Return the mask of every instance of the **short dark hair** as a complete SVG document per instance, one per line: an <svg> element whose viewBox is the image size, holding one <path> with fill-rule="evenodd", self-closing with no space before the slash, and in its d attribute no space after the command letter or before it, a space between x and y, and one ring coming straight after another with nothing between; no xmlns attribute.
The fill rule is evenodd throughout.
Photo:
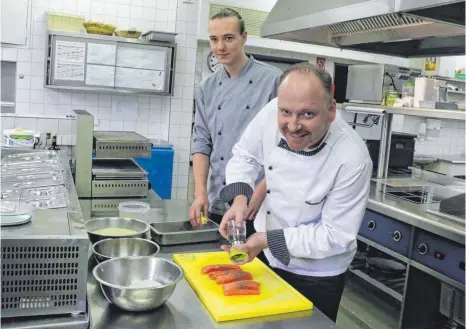
<svg viewBox="0 0 466 329"><path fill-rule="evenodd" d="M325 93L326 98L327 98L330 104L333 99L332 92L332 77L325 69L319 68L314 65L307 62L295 64L284 71L281 76L279 82L279 87L287 76L294 72L303 73L310 73L317 77L321 83Z"/></svg>
<svg viewBox="0 0 466 329"><path fill-rule="evenodd" d="M245 23L242 17L236 10L229 8L223 8L211 17L210 20L219 19L223 18L236 17L237 18L239 22L238 23L239 31L241 35L245 32Z"/></svg>

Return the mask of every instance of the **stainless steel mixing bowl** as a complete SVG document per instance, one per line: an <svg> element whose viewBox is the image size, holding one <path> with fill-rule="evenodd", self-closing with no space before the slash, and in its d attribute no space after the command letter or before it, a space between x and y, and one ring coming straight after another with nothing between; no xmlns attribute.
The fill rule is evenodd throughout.
<svg viewBox="0 0 466 329"><path fill-rule="evenodd" d="M171 296L177 284L184 276L183 270L179 266L172 262L161 258L157 258L146 256L141 257L126 257L111 259L97 265L93 270L93 274L95 278L100 284L103 293L109 302L127 311L144 311L156 308L165 303ZM159 284L158 286L136 287L131 287L148 280L154 281Z"/></svg>
<svg viewBox="0 0 466 329"><path fill-rule="evenodd" d="M117 217L104 217L100 218L95 218L85 222L85 226L90 240L92 244L104 239L113 238L126 238L130 237L143 238L150 238L150 225L143 221L137 219ZM126 235L118 235L120 236L112 235L106 235L96 234L95 231L108 228L119 228L132 230L137 233Z"/></svg>
<svg viewBox="0 0 466 329"><path fill-rule="evenodd" d="M113 238L97 241L92 247L95 257L98 263L114 258L142 256L149 256L154 257L160 250L159 246L151 240L139 238Z"/></svg>

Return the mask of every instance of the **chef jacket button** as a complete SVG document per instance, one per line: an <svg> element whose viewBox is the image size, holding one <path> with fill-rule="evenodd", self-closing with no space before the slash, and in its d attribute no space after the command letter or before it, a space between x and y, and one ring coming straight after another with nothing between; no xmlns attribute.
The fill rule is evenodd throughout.
<svg viewBox="0 0 466 329"><path fill-rule="evenodd" d="M222 135L222 132L220 131L219 130L218 135Z"/></svg>
<svg viewBox="0 0 466 329"><path fill-rule="evenodd" d="M267 215L270 215L272 213L269 211L267 211Z"/></svg>
<svg viewBox="0 0 466 329"><path fill-rule="evenodd" d="M253 81L251 80L249 80L249 84L252 84Z"/></svg>
<svg viewBox="0 0 466 329"><path fill-rule="evenodd" d="M220 87L222 84L222 82L219 82Z"/></svg>
<svg viewBox="0 0 466 329"><path fill-rule="evenodd" d="M224 159L224 157L220 157L220 160L223 161Z"/></svg>
<svg viewBox="0 0 466 329"><path fill-rule="evenodd" d="M225 186L226 185L226 181L223 181L223 185Z"/></svg>
<svg viewBox="0 0 466 329"><path fill-rule="evenodd" d="M267 193L270 194L272 192L269 190L267 190Z"/></svg>
<svg viewBox="0 0 466 329"><path fill-rule="evenodd" d="M247 104L246 109L250 109L249 104L248 106Z"/></svg>
<svg viewBox="0 0 466 329"><path fill-rule="evenodd" d="M219 104L218 109L219 110L221 110L221 106Z"/></svg>
<svg viewBox="0 0 466 329"><path fill-rule="evenodd" d="M271 166L269 166L268 169L271 170L274 168Z"/></svg>

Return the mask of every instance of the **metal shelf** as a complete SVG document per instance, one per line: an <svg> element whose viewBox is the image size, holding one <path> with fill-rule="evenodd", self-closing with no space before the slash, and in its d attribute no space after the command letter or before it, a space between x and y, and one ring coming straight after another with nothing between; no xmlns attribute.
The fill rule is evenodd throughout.
<svg viewBox="0 0 466 329"><path fill-rule="evenodd" d="M447 90L448 93L459 94L464 95L466 94L465 91L448 90Z"/></svg>
<svg viewBox="0 0 466 329"><path fill-rule="evenodd" d="M0 104L0 106L5 107L15 107L16 103L15 105L15 102L7 102L1 101Z"/></svg>
<svg viewBox="0 0 466 329"><path fill-rule="evenodd" d="M429 109L425 108L399 107L384 106L371 104L348 103L343 103L343 110L350 112L357 113L373 114L376 115L393 114L413 116L443 119L461 120L464 121L466 120L466 116L464 111L456 110Z"/></svg>
<svg viewBox="0 0 466 329"><path fill-rule="evenodd" d="M466 80L462 80L453 78L438 76L435 76L436 79L450 81L454 82L465 83L466 81Z"/></svg>
<svg viewBox="0 0 466 329"><path fill-rule="evenodd" d="M409 259L406 257L402 255L374 242L366 238L359 235L358 234L357 239L360 241L383 252L395 258L404 262L405 263L409 263Z"/></svg>
<svg viewBox="0 0 466 329"><path fill-rule="evenodd" d="M362 271L358 269L351 269L350 267L349 272L350 272L359 277L370 284L381 290L397 300L401 302L403 300L403 296L399 293L383 284L370 276Z"/></svg>

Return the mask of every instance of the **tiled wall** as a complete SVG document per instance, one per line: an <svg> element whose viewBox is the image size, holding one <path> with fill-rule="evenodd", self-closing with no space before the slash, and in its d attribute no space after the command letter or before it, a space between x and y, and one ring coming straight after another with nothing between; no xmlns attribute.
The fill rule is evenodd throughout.
<svg viewBox="0 0 466 329"><path fill-rule="evenodd" d="M16 113L20 116L14 124L21 127L38 131L55 131L59 134L70 133L64 127L61 119L76 109L84 109L95 115L95 130L131 130L150 138L168 139L175 147L175 157L172 198L186 199L187 193L190 145L197 41L197 2L187 3L181 0L31 0L32 10L31 30L26 47L10 47L2 46L2 60L17 61L17 74L24 74L24 79L17 78ZM115 24L121 29L135 27L143 31L154 30L176 32L177 52L174 97L152 96L148 95L130 96L113 95L98 93L58 91L43 88L45 52L46 11L54 11L81 14L87 19L103 21ZM131 114L132 120L127 120L116 114L117 107L125 107ZM12 125L12 120L2 117L2 131L5 125Z"/></svg>

